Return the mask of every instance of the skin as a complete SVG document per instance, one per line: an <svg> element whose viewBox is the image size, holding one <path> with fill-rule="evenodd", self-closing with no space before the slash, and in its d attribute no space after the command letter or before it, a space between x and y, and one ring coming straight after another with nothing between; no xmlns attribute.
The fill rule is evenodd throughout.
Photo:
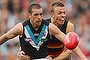
<svg viewBox="0 0 90 60"><path fill-rule="evenodd" d="M55 7L54 10L55 11L51 13L51 17L52 15L51 19L51 23L55 24L56 26L60 28L64 23L65 22L66 14L66 7ZM67 59L71 53L73 51L71 50L65 49L60 55L59 57L54 58L54 60L60 60ZM67 33L70 32L74 32L74 28L73 24L70 23ZM62 20L63 17L64 20ZM69 54L66 54L67 53Z"/></svg>
<svg viewBox="0 0 90 60"><path fill-rule="evenodd" d="M37 30L41 24L42 21L43 13L42 9L32 9L33 11L32 11L32 14L28 13L28 15L30 19L30 21L34 29ZM40 14L36 16L36 14ZM41 14L41 15L40 15Z"/></svg>
<svg viewBox="0 0 90 60"><path fill-rule="evenodd" d="M66 7L55 7L54 10L55 11L51 13L51 23L52 23L58 27L60 28L64 23L66 21L61 19L63 18L64 20L66 17ZM81 60L88 60L84 55L79 48L80 47L77 47L73 50L65 49L59 56L51 60L64 60L68 58L72 52L73 51L74 51L80 56ZM74 32L74 26L71 22L70 25L69 25L66 33L70 32ZM50 28L54 30L56 28L52 28L53 26ZM19 52L19 54L22 54L22 52ZM50 55L48 58L51 59ZM22 57L20 55L17 56ZM25 56L25 55L24 54L24 56Z"/></svg>
<svg viewBox="0 0 90 60"><path fill-rule="evenodd" d="M63 18L65 19L66 15L65 7L61 7L60 9L60 7L56 7L54 11L54 12L51 13L52 18L51 16L52 20L53 18L52 23L56 25L56 26L60 25L59 26L63 25L65 20L62 20L60 19Z"/></svg>
<svg viewBox="0 0 90 60"><path fill-rule="evenodd" d="M56 26L60 28L64 23L66 16L66 7L55 7L54 10L55 11L51 13L52 17L51 18L51 23L55 24ZM79 48L80 47L77 47L73 50L66 49L57 57L53 59L56 60L64 60L68 58L72 52L73 51L74 51L80 56L81 60L88 60L84 55ZM66 32L66 33L70 32L74 32L74 25L71 23L70 23ZM62 20L63 17L64 20Z"/></svg>
<svg viewBox="0 0 90 60"><path fill-rule="evenodd" d="M23 32L23 28L22 23L18 23L16 26L6 33L1 36L0 39L0 45L13 38L19 35L20 36L22 36ZM28 16L30 20L30 22L35 30L37 30L41 24L42 20L42 16L44 15L40 15L42 13L43 13L42 9L33 9L32 12L32 14L28 13ZM65 34L61 32L58 28L58 26L57 28L54 24L50 23L49 26L49 31L51 35L53 35L61 41L64 42L64 40ZM35 16L37 15L34 15L38 13L39 15Z"/></svg>

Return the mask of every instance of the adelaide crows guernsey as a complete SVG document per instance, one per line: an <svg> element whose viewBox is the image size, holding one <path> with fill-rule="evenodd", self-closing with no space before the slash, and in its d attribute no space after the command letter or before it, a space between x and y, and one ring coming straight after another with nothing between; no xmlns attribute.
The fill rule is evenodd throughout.
<svg viewBox="0 0 90 60"><path fill-rule="evenodd" d="M23 36L21 37L20 38L21 49L25 52L26 55L29 55L31 60L41 58L45 58L47 55L47 41L50 35L49 34L48 28L49 22L48 22L44 20L42 20L42 22L38 30L36 31L32 26L30 22L30 20L26 20L26 21L22 23L23 27Z"/></svg>
<svg viewBox="0 0 90 60"><path fill-rule="evenodd" d="M64 44L55 37L54 36L50 36L52 37L48 40L48 47L47 45L48 49L47 47L48 51L48 55L49 55L53 58L54 58L60 55L60 53L62 53L64 49ZM66 19L64 23L61 27L62 28L59 28L62 32L66 34L66 31L68 27L67 28L68 24L68 21ZM51 22L51 19L47 19L47 21Z"/></svg>

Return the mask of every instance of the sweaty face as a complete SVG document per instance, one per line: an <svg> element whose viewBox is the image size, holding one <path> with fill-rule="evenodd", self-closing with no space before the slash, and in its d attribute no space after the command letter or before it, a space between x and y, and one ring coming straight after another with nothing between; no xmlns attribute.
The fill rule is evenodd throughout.
<svg viewBox="0 0 90 60"><path fill-rule="evenodd" d="M42 21L43 13L42 9L32 9L32 14L30 15L31 21L34 25L39 26L40 26L40 25Z"/></svg>
<svg viewBox="0 0 90 60"><path fill-rule="evenodd" d="M64 7L56 7L55 6L54 11L52 15L53 16L56 23L60 25L63 25L65 20L66 14L66 8Z"/></svg>

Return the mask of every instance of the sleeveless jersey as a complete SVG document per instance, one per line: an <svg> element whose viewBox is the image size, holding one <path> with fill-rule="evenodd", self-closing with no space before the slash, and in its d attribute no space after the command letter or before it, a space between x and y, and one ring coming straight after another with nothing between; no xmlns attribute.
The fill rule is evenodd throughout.
<svg viewBox="0 0 90 60"><path fill-rule="evenodd" d="M48 55L49 55L53 58L54 58L60 55L60 53L62 53L64 49L64 44L55 37L53 36L52 35L48 41L48 46L47 47L48 51ZM66 19L65 21L61 28L59 28L62 32L66 34L67 24L68 26L68 21ZM47 21L51 22L51 19L47 19Z"/></svg>
<svg viewBox="0 0 90 60"><path fill-rule="evenodd" d="M50 37L48 29L49 22L48 22L44 20L42 20L42 22L38 30L36 31L32 26L30 22L30 20L26 20L26 21L22 23L23 27L23 33L22 37L18 37L20 38L21 49L26 53L24 54L30 56L30 60L42 58L45 58L47 55L47 41L49 38Z"/></svg>

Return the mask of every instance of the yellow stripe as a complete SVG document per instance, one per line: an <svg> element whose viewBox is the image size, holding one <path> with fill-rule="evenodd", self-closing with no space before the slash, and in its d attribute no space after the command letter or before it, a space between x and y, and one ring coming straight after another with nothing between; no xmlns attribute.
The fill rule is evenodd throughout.
<svg viewBox="0 0 90 60"><path fill-rule="evenodd" d="M69 27L70 25L70 24L69 20L67 25L66 32L67 35Z"/></svg>
<svg viewBox="0 0 90 60"><path fill-rule="evenodd" d="M51 23L53 22L52 18L50 19Z"/></svg>

